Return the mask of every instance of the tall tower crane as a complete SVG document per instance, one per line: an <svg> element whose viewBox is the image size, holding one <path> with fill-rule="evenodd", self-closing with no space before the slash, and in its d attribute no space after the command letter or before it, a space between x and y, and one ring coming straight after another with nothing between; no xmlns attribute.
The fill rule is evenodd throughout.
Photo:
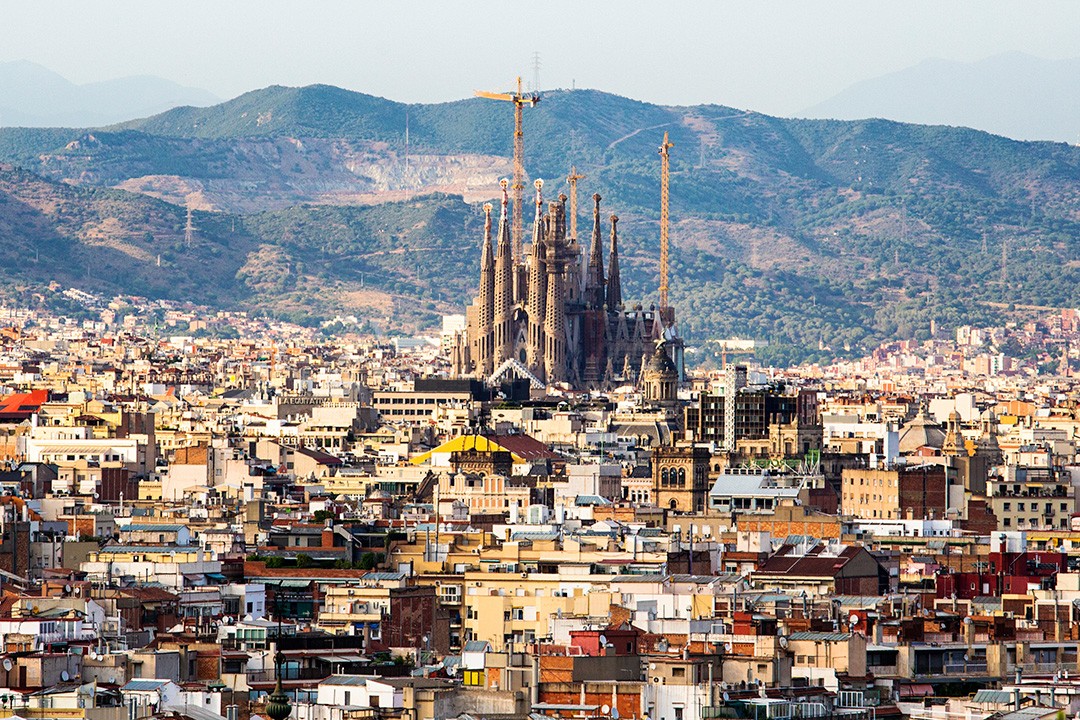
<svg viewBox="0 0 1080 720"><path fill-rule="evenodd" d="M659 303L661 314L666 313L669 306L668 301L668 280L669 226L669 150L675 145L669 141L668 133L666 131L659 152L661 159L661 207L660 230L660 274Z"/></svg>
<svg viewBox="0 0 1080 720"><path fill-rule="evenodd" d="M514 120L515 124L514 141L514 161L512 190L513 196L513 213L512 234L513 250L515 261L520 259L522 255L523 229L523 187L524 176L523 109L525 105L532 106L540 102L540 95L535 92L528 94L522 93L522 78L518 76L516 93L498 93L483 91L475 91L475 96L488 99L512 102L514 106Z"/></svg>
<svg viewBox="0 0 1080 720"><path fill-rule="evenodd" d="M570 187L570 236L577 239L577 181L586 177L584 174L580 174L576 171L576 167L572 166L570 173L567 178L567 182Z"/></svg>

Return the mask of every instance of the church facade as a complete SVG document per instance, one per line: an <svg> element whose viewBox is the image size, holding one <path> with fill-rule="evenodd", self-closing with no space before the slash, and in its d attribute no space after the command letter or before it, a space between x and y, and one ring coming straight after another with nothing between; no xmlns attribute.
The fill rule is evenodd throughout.
<svg viewBox="0 0 1080 720"><path fill-rule="evenodd" d="M674 309L646 310L640 305L628 309L623 300L618 251L618 217L611 215L606 271L599 195L593 195L593 231L587 255L576 237L568 236L566 196L549 203L545 212L541 195L542 181L537 181L532 242L526 246L520 258L514 258L507 208L508 202L504 180L501 215L494 249L492 243L492 205L485 205L486 220L480 262L479 292L466 311L466 329L456 337L452 352L453 374L493 382L508 376L529 378L534 385L566 384L579 389L599 389L637 381L659 343L664 343L677 367L682 367L682 344L675 335Z"/></svg>

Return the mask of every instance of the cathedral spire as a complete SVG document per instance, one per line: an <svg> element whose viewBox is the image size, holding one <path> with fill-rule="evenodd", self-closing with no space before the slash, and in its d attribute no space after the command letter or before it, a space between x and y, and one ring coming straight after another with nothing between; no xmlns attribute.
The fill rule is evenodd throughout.
<svg viewBox="0 0 1080 720"><path fill-rule="evenodd" d="M495 278L491 231L492 227L492 205L488 202L484 207L485 216L484 239L482 251L479 294L477 300L477 333L473 340L472 352L476 363L475 371L483 377L492 372L491 340L493 331Z"/></svg>
<svg viewBox="0 0 1080 720"><path fill-rule="evenodd" d="M498 366L510 355L512 342L511 332L514 292L513 276L514 272L510 226L508 215L508 181L504 179L501 183L502 191L502 202L498 241L495 259L494 318L495 328L494 348L495 352L494 366Z"/></svg>
<svg viewBox="0 0 1080 720"><path fill-rule="evenodd" d="M619 267L617 241L617 229L618 217L613 214L610 218L611 227L610 242L609 267L607 282L607 295L606 300L609 310L619 310L623 304L621 292L621 280Z"/></svg>
<svg viewBox="0 0 1080 720"><path fill-rule="evenodd" d="M491 214L493 209L491 203L485 203L483 207L485 213L484 238L482 249L481 266L481 271L482 275L487 271L493 272L494 266L494 259L492 247L492 240L491 236L492 222Z"/></svg>
<svg viewBox="0 0 1080 720"><path fill-rule="evenodd" d="M563 280L565 268L565 260L560 254L560 213L561 203L549 203L549 240L546 247L547 295L545 306L544 335L544 363L546 380L549 384L566 380L566 326L565 309L566 297Z"/></svg>
<svg viewBox="0 0 1080 720"><path fill-rule="evenodd" d="M594 194L593 228L586 282L586 301L592 309L601 309L605 302L604 284L605 286L602 252L602 246L600 218L600 206L601 198L600 194Z"/></svg>
<svg viewBox="0 0 1080 720"><path fill-rule="evenodd" d="M543 180L537 179L534 183L536 191L533 241L528 270L528 290L526 303L528 323L527 363L530 370L540 376L544 376L544 330L547 287L546 278L544 234L545 230L542 194Z"/></svg>

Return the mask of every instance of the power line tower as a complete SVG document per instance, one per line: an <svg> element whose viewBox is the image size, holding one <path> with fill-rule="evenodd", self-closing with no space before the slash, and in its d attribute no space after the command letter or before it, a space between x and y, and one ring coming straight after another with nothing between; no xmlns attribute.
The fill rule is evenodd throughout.
<svg viewBox="0 0 1080 720"><path fill-rule="evenodd" d="M1001 272L1001 283L1003 291L1003 294L1007 293L1007 284L1008 280L1007 269L1007 261L1008 257L1007 252L1007 238L1003 238L1002 243Z"/></svg>
<svg viewBox="0 0 1080 720"><path fill-rule="evenodd" d="M540 95L534 91L531 95L523 93L521 77L517 77L516 93L496 93L484 91L475 91L475 96L483 98L511 102L514 106L514 165L512 189L513 193L513 220L512 231L513 249L515 261L519 260L522 255L523 217L523 184L524 176L523 157L524 153L523 128L523 106L535 106L540 100Z"/></svg>
<svg viewBox="0 0 1080 720"><path fill-rule="evenodd" d="M665 313L669 307L668 298L669 282L668 278L669 268L669 178L669 150L675 145L669 141L668 133L666 131L659 152L661 159L661 207L660 230L660 273L659 304L661 313Z"/></svg>
<svg viewBox="0 0 1080 720"><path fill-rule="evenodd" d="M188 248L192 247L193 241L194 230L193 225L193 213L190 204L188 204L186 210L185 241L185 246Z"/></svg>
<svg viewBox="0 0 1080 720"><path fill-rule="evenodd" d="M584 174L579 174L576 170L576 166L572 166L570 173L567 178L567 182L570 187L570 236L577 239L577 181L586 177Z"/></svg>
<svg viewBox="0 0 1080 720"><path fill-rule="evenodd" d="M532 92L534 93L538 93L540 89L540 80L541 58L539 51L534 51L532 58L533 71Z"/></svg>

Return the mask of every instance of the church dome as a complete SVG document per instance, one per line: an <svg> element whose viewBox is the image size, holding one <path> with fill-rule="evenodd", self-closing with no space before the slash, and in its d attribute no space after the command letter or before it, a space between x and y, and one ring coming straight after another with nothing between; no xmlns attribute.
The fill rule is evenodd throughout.
<svg viewBox="0 0 1080 720"><path fill-rule="evenodd" d="M913 453L923 446L941 449L944 443L946 435L939 425L931 419L925 411L921 411L915 418L901 429L899 441L899 449L901 454Z"/></svg>
<svg viewBox="0 0 1080 720"><path fill-rule="evenodd" d="M646 375L650 377L655 377L659 379L678 379L678 371L674 363L662 345L658 345L647 365L645 371Z"/></svg>

